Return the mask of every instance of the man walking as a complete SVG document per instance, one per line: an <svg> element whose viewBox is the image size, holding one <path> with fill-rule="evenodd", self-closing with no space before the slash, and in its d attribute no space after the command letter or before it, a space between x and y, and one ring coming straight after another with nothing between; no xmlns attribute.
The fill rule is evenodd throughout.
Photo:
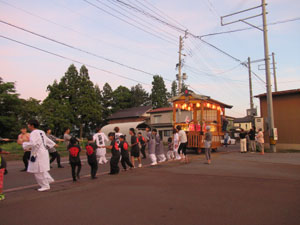
<svg viewBox="0 0 300 225"><path fill-rule="evenodd" d="M251 128L248 134L250 139L250 148L251 152L254 152L252 153L256 152L256 146L255 135L255 131L256 129L253 125L252 130Z"/></svg>
<svg viewBox="0 0 300 225"><path fill-rule="evenodd" d="M28 127L31 132L29 142L23 142L23 148L31 152L27 172L33 173L37 182L40 186L39 191L46 191L50 189L50 183L54 182L54 179L50 175L48 171L50 170L49 154L47 148L47 147L52 148L55 146L55 143L49 139L46 135L44 131L38 129L39 125L38 120L32 120L28 122Z"/></svg>

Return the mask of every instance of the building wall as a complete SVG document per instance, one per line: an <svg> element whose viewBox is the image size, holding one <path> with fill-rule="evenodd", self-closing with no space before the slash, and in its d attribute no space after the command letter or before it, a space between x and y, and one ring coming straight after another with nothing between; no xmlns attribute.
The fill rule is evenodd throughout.
<svg viewBox="0 0 300 225"><path fill-rule="evenodd" d="M294 95L289 95L273 96L274 121L275 126L278 131L278 139L277 143L278 143L277 147L283 149L296 149L300 150L300 94L292 94ZM265 96L260 98L261 115L267 122L267 105ZM267 126L267 123L265 122L264 131L265 129L265 142L269 144L269 138Z"/></svg>
<svg viewBox="0 0 300 225"><path fill-rule="evenodd" d="M143 121L147 118L140 117L138 118L129 118L119 119L109 120L109 122L107 123L112 124L119 123L130 122L134 122Z"/></svg>
<svg viewBox="0 0 300 225"><path fill-rule="evenodd" d="M243 129L247 131L251 129L252 127L252 126L251 122L245 122L241 123L234 123L234 127L238 127Z"/></svg>

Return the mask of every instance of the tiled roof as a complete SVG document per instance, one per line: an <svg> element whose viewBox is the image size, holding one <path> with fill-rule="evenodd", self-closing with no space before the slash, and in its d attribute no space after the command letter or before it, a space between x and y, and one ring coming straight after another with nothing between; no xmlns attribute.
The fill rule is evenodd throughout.
<svg viewBox="0 0 300 225"><path fill-rule="evenodd" d="M113 114L108 118L109 120L116 119L129 118L133 118L140 117L151 109L152 109L152 106L141 106L139 107L135 107L122 110Z"/></svg>
<svg viewBox="0 0 300 225"><path fill-rule="evenodd" d="M151 113L162 112L166 112L173 111L173 108L171 107L162 107L164 108L160 108L154 109L148 112Z"/></svg>

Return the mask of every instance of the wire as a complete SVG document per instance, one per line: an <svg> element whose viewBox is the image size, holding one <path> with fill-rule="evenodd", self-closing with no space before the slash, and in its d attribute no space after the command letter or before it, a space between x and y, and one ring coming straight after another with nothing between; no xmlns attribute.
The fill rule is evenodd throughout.
<svg viewBox="0 0 300 225"><path fill-rule="evenodd" d="M118 16L117 16L110 12L100 7L99 6L92 3L87 0L81 0L92 6L96 8L101 11L106 13L132 26L155 37L165 41L171 44L175 44L174 43L161 37L158 35L152 33L126 20Z"/></svg>
<svg viewBox="0 0 300 225"><path fill-rule="evenodd" d="M134 68L136 67L129 66L111 59L105 57L79 48L62 42L43 35L37 33L24 28L18 26L4 21L0 19L0 23L2 23L18 29L23 31L34 35L45 39L70 48L96 57L112 63L125 67L129 69L137 71L151 76L155 76L155 74L150 73L140 69Z"/></svg>
<svg viewBox="0 0 300 225"><path fill-rule="evenodd" d="M117 76L125 79L139 83L146 85L150 85L150 84L139 81L126 76L115 73L104 69L99 68L95 66L87 64L82 62L65 56L45 50L40 48L14 39L1 35L0 36L0 37L13 42L29 47L42 52L58 57L69 61L75 62L80 64L85 65L88 67L93 68L97 70Z"/></svg>
<svg viewBox="0 0 300 225"><path fill-rule="evenodd" d="M234 30L232 30L221 32L212 33L203 35L200 35L197 37L201 38L209 36L211 36L223 34L238 32L247 30L256 29L253 27L248 27L246 28L242 28ZM300 17L295 17L297 18L288 19L280 21L272 22L267 24L268 26L280 24L294 21L300 20ZM257 27L261 27L264 25L260 25Z"/></svg>

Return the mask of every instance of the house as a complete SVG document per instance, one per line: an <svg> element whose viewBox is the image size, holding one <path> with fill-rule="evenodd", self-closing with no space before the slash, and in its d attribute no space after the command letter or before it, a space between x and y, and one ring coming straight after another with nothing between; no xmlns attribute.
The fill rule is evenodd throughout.
<svg viewBox="0 0 300 225"><path fill-rule="evenodd" d="M155 109L149 111L150 117L150 123L149 125L153 128L157 129L158 132L160 136L163 140L165 142L167 142L168 138L173 136L173 126L172 122L173 116L173 107L167 107L163 108L159 108ZM183 111L179 112L178 109L176 113L177 115L177 122L184 122L187 120L191 120L192 118L192 112L188 111Z"/></svg>
<svg viewBox="0 0 300 225"><path fill-rule="evenodd" d="M139 107L135 107L122 110L119 111L111 115L108 119L108 125L104 126L101 130L106 134L110 133L108 132L113 132L115 127L119 127L122 134L126 135L128 141L130 137L129 132L129 128L133 128L137 130L144 130L148 125L150 120L150 116L149 112L152 108L152 106L141 106Z"/></svg>
<svg viewBox="0 0 300 225"><path fill-rule="evenodd" d="M273 100L274 124L277 129L278 136L277 145L276 143L278 149L293 149L300 150L300 96L300 89L294 89L290 90L272 92ZM266 93L255 96L260 99L260 106L261 116L264 120L265 139L266 147L268 147L269 143L269 137L267 119L268 116L267 109Z"/></svg>
<svg viewBox="0 0 300 225"><path fill-rule="evenodd" d="M247 116L245 117L240 118L236 118L233 120L233 124L235 128L242 128L242 129L247 131L251 129L252 127L252 125L254 121L254 117L252 116Z"/></svg>

